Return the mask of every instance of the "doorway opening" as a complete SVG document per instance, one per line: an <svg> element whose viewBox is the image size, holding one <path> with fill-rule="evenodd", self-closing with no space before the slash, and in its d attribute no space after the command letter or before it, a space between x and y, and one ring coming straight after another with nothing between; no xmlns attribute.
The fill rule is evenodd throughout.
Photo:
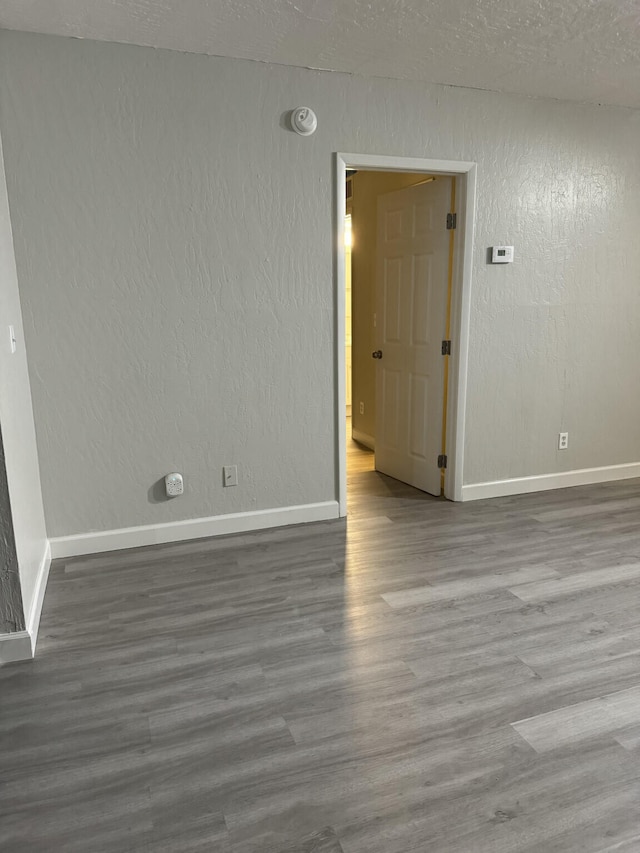
<svg viewBox="0 0 640 853"><path fill-rule="evenodd" d="M353 291L352 287L353 275L353 192L354 184L362 181L362 171L360 179L356 179L357 170L347 170L345 188L344 249L345 295L344 307L345 311L345 363L347 462L347 481L360 474L367 474L375 470L374 447L374 437L360 429L365 412L365 400L358 399L354 418L353 377L354 373L353 356ZM358 207L359 229L361 236L358 255L360 265L368 260L366 217L362 196ZM357 321L367 314L367 308L356 297L356 304L359 308L355 326L361 327L362 323ZM358 349L359 361L362 362L361 328L356 330L356 340L359 344ZM357 364L355 370L359 377L361 385L365 377ZM363 272L360 268L357 272L359 279L365 280ZM367 288L360 288L361 296L367 297ZM358 398L365 396L359 388ZM357 425L354 429L354 419Z"/></svg>
<svg viewBox="0 0 640 853"><path fill-rule="evenodd" d="M476 164L469 163L339 154L337 158L336 206L337 356L338 471L340 515L346 515L347 468L360 472L375 470L430 494L461 500L470 274Z"/></svg>

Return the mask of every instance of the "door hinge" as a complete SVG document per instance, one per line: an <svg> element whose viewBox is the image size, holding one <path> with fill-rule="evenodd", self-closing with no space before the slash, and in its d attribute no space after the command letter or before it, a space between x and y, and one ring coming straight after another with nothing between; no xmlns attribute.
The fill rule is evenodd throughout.
<svg viewBox="0 0 640 853"><path fill-rule="evenodd" d="M442 342L441 351L443 356L446 355L451 355L451 340L443 340Z"/></svg>
<svg viewBox="0 0 640 853"><path fill-rule="evenodd" d="M446 226L447 230L452 230L456 229L457 225L457 213L447 213Z"/></svg>
<svg viewBox="0 0 640 853"><path fill-rule="evenodd" d="M447 455L442 454L438 456L438 463L437 461L438 468L445 469L447 468Z"/></svg>

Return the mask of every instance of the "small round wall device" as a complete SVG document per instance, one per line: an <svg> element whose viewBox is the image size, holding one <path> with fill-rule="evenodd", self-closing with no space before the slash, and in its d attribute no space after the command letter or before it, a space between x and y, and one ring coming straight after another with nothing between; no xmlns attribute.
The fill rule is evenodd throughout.
<svg viewBox="0 0 640 853"><path fill-rule="evenodd" d="M291 112L291 126L294 131L300 135L305 136L310 136L317 130L317 118L314 112L309 107L298 107Z"/></svg>

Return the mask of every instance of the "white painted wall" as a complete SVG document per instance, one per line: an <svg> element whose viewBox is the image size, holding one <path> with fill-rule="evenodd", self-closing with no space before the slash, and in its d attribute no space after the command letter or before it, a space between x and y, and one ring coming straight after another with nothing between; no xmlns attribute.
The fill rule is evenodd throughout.
<svg viewBox="0 0 640 853"><path fill-rule="evenodd" d="M24 340L23 326L6 189L2 145L0 139L0 422L2 428L6 467L25 619L30 629L29 618L34 608L38 606L38 573L45 557L47 545L29 378ZM8 327L14 325L18 344L16 354L11 354Z"/></svg>
<svg viewBox="0 0 640 853"><path fill-rule="evenodd" d="M336 494L334 364L335 301L332 250L332 152L342 151L478 161L478 205L473 290L465 484L640 460L640 361L636 354L640 327L640 113L381 79L373 79L119 45L4 32L0 34L0 108L19 275L24 306L48 530L53 536L334 499ZM301 103L314 107L320 120L317 135L303 140L286 129L285 113ZM172 469L185 473L188 494L173 502L156 502L151 485ZM488 267L485 250L494 243L516 244L516 261L512 266ZM221 466L238 462L241 486L222 489ZM559 430L570 431L570 450L556 451ZM58 487L63 476L68 491L62 501Z"/></svg>

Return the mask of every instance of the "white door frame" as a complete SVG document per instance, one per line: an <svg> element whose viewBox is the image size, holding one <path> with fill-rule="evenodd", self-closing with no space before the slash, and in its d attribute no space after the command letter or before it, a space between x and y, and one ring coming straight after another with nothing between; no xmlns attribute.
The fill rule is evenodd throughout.
<svg viewBox="0 0 640 853"><path fill-rule="evenodd" d="M335 377L336 397L337 464L339 515L343 518L347 513L347 460L345 362L345 276L344 221L346 212L345 185L346 169L362 169L388 172L392 171L446 175L458 178L456 189L456 204L458 216L457 237L455 241L451 319L452 352L450 358L446 433L448 466L445 472L444 497L456 501L462 501L465 423L473 245L474 231L477 164L473 162L441 160L380 155L336 153L334 246L336 293L336 331L335 346L337 373Z"/></svg>

